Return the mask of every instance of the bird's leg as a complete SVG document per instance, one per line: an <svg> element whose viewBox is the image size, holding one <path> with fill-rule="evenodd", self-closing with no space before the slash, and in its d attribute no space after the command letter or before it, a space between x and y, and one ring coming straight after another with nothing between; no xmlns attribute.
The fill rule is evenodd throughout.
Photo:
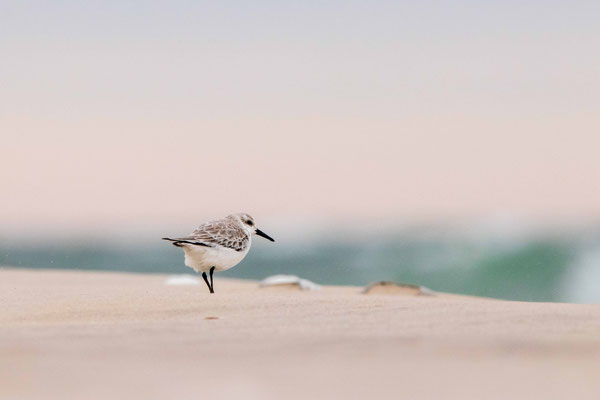
<svg viewBox="0 0 600 400"><path fill-rule="evenodd" d="M214 265L210 270L210 281L211 289L211 293L214 293L213 275L213 273L215 269Z"/></svg>
<svg viewBox="0 0 600 400"><path fill-rule="evenodd" d="M203 271L202 276L209 289L210 293L214 293L212 287L209 283L208 278L206 272L204 272Z"/></svg>

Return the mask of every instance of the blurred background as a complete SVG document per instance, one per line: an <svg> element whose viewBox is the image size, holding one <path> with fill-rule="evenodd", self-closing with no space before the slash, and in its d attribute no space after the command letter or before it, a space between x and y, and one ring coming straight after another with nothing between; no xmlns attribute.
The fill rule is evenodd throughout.
<svg viewBox="0 0 600 400"><path fill-rule="evenodd" d="M381 279L420 284L438 290L519 300L600 303L600 51L600 3L591 1L435 1L217 2L157 1L45 2L37 0L0 2L0 266L116 270L149 273L189 273L181 252L159 238L187 234L201 222L235 212L249 212L260 228L278 240L273 244L257 238L247 260L223 276L260 279L275 273L292 273L322 284L364 284Z"/></svg>

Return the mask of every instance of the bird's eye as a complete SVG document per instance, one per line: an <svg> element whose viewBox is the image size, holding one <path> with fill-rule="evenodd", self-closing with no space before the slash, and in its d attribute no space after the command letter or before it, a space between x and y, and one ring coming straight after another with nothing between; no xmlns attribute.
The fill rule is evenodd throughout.
<svg viewBox="0 0 600 400"><path fill-rule="evenodd" d="M248 220L246 222L247 225L252 226L253 226L254 223L252 221Z"/></svg>

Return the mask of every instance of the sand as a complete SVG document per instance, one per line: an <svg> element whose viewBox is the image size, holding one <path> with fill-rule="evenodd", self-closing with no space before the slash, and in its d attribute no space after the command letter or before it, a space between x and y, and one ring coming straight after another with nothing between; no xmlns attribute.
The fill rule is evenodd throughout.
<svg viewBox="0 0 600 400"><path fill-rule="evenodd" d="M357 287L323 287L320 291L304 292L293 288L259 288L257 282L228 280L215 276L216 295L209 295L204 286L165 286L166 276L117 273L12 269L0 268L0 399L461 399L600 399L600 305L585 305L511 302L451 295L419 296L406 291L366 295Z"/></svg>

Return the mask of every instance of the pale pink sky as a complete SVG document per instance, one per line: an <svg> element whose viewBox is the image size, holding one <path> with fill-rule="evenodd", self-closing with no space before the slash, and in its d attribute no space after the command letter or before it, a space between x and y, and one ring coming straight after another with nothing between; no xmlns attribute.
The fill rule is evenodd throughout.
<svg viewBox="0 0 600 400"><path fill-rule="evenodd" d="M541 16L538 7L499 3L473 11L447 10L452 18L442 18L444 4L425 11L415 3L402 10L392 3L365 14L362 8L289 10L275 3L262 4L273 13L267 21L262 14L242 14L226 9L187 9L177 2L165 21L150 12L140 15L117 5L103 13L83 8L36 11L15 6L1 24L0 44L3 50L0 131L2 137L0 221L7 226L25 227L34 224L83 227L195 220L243 210L270 219L286 216L356 220L388 216L411 219L459 217L505 212L555 219L600 217L600 56L597 50L599 32L590 3L545 6ZM190 15L209 19L200 25Z"/></svg>

